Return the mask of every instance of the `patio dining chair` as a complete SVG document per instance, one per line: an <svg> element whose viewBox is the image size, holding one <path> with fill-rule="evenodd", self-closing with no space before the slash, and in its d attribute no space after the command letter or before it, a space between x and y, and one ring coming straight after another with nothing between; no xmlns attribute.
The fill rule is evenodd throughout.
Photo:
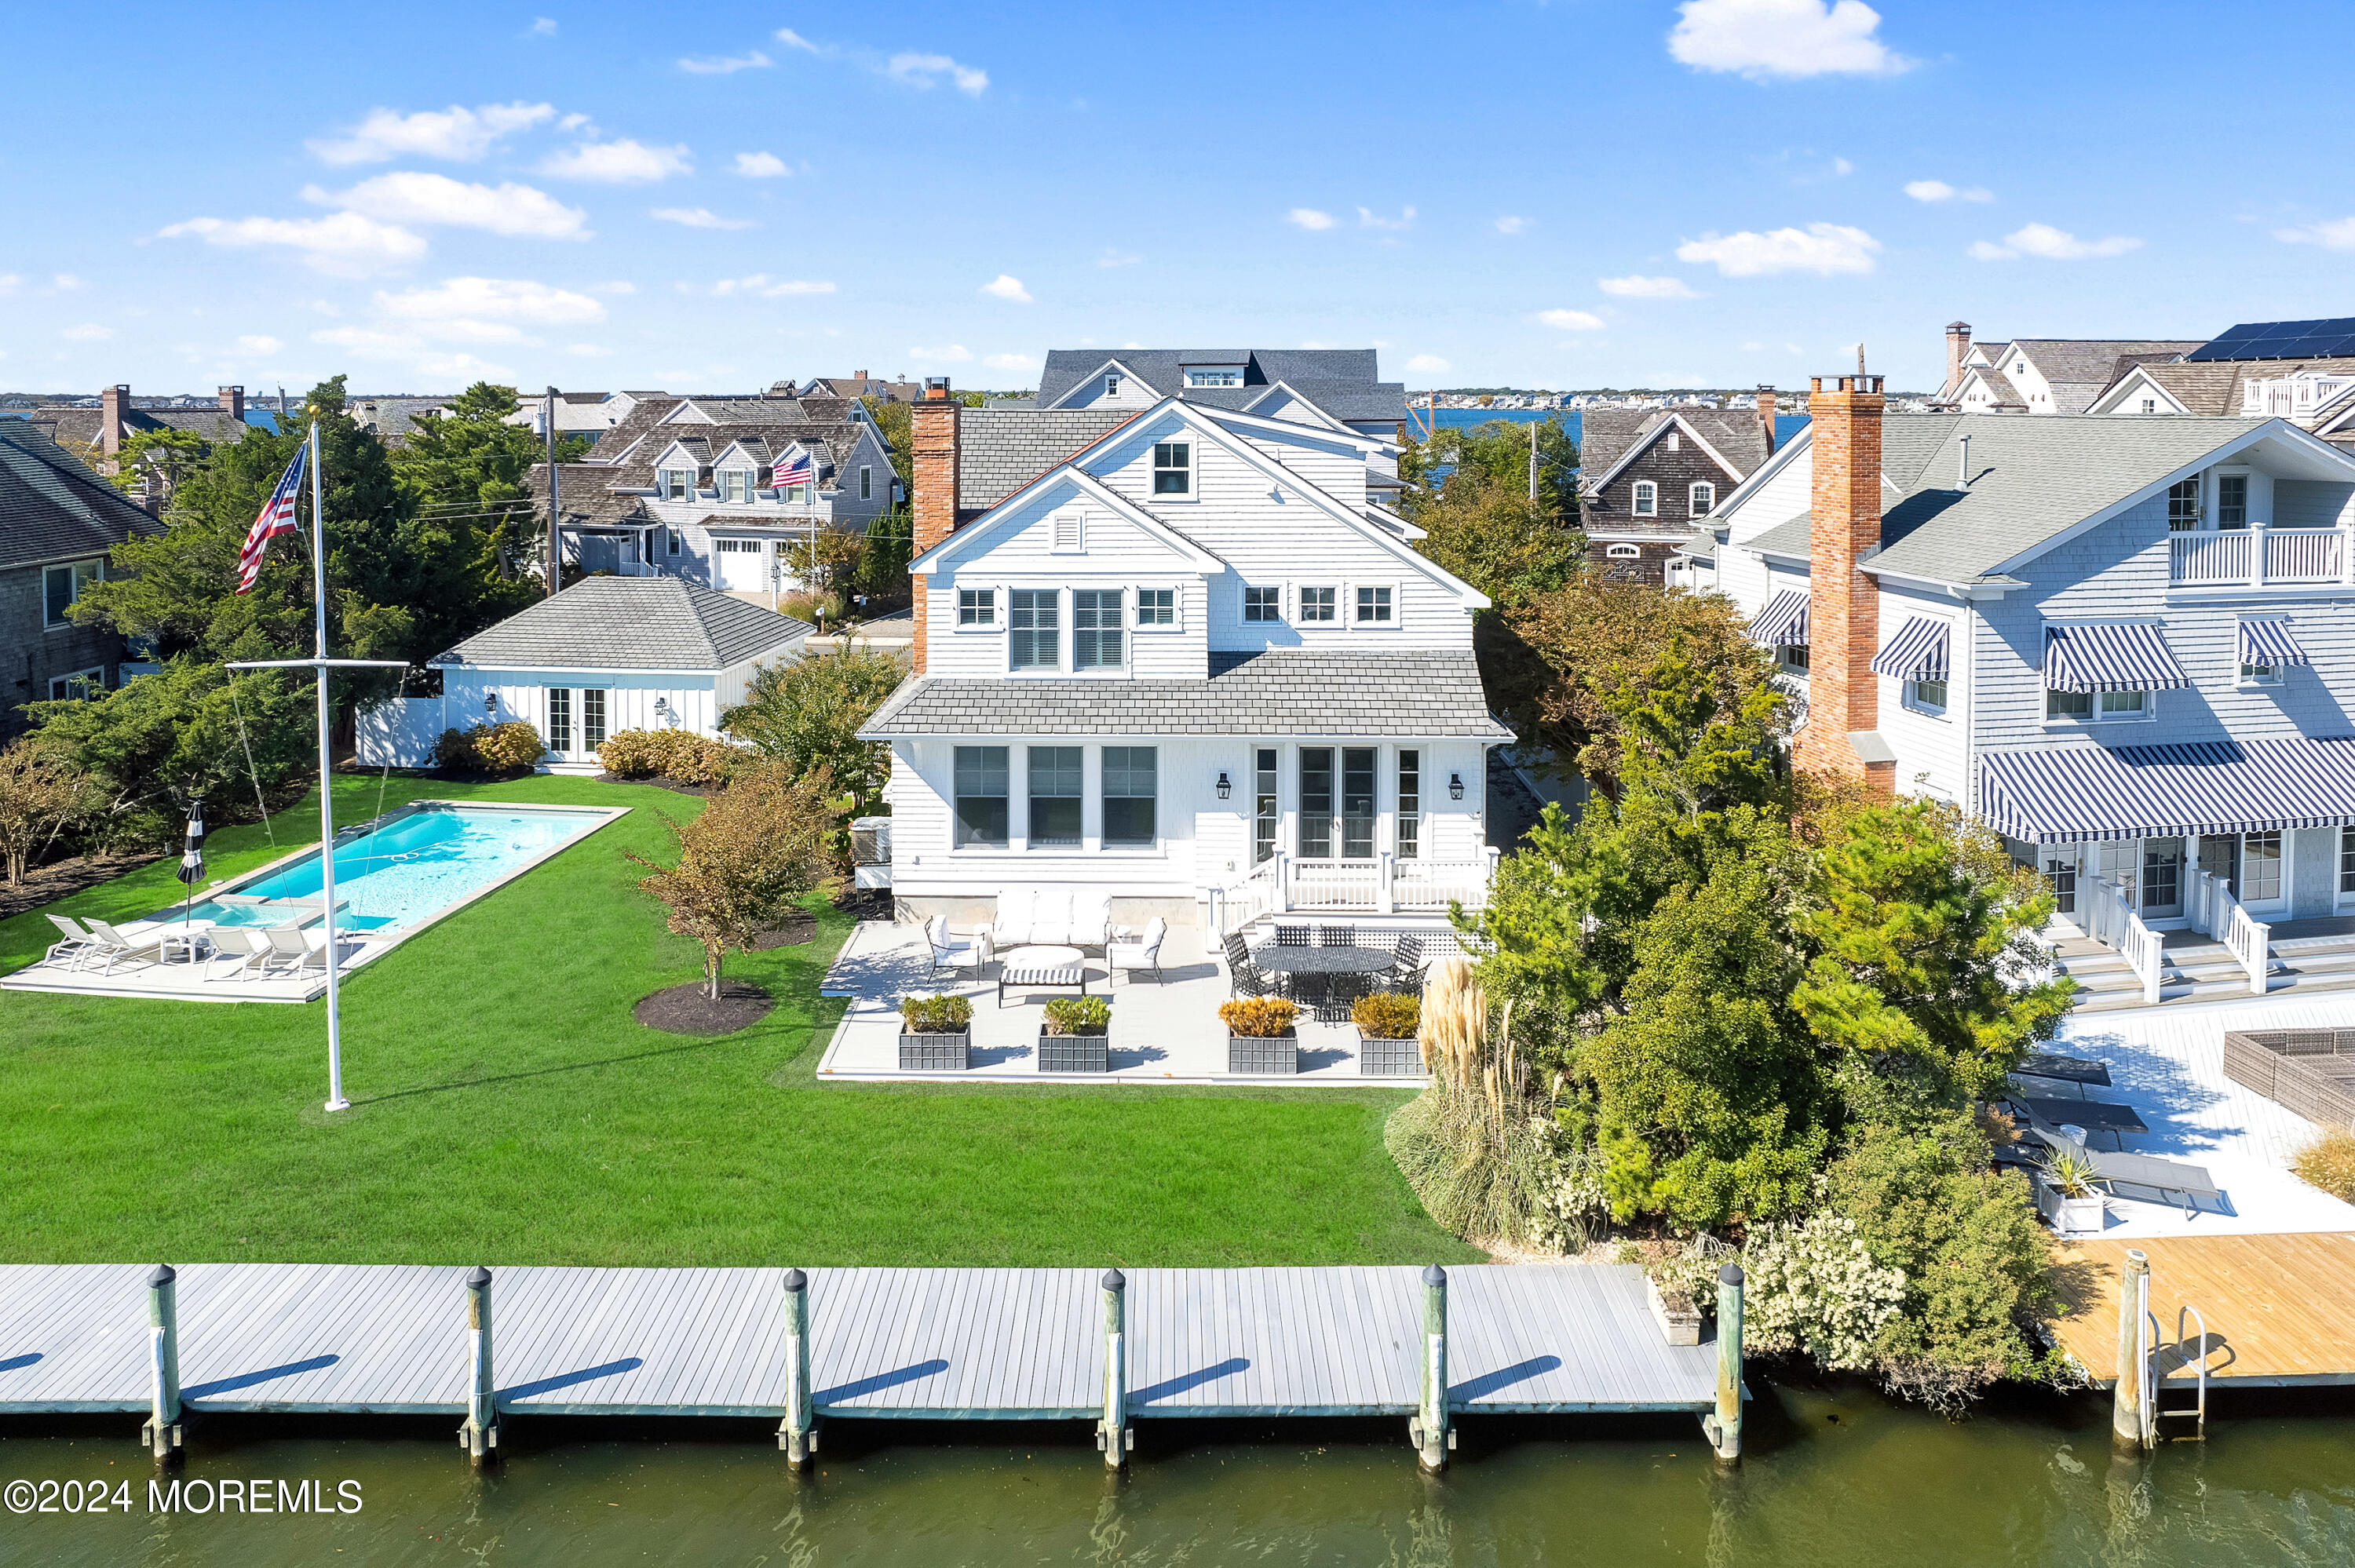
<svg viewBox="0 0 2355 1568"><path fill-rule="evenodd" d="M1400 938L1395 948L1392 965L1383 973L1382 980L1389 988L1403 992L1419 994L1423 987L1427 966L1423 963L1423 944L1420 938L1408 934Z"/></svg>
<svg viewBox="0 0 2355 1568"><path fill-rule="evenodd" d="M1252 958L1243 938L1238 934L1226 938L1226 952L1232 995L1242 997L1268 997L1284 994L1279 980L1262 970Z"/></svg>
<svg viewBox="0 0 2355 1568"><path fill-rule="evenodd" d="M1275 938L1277 946L1287 948L1304 948L1311 945L1309 928L1304 926L1277 926Z"/></svg>
<svg viewBox="0 0 2355 1568"><path fill-rule="evenodd" d="M78 967L102 960L101 973L110 975L115 963L125 960L161 961L165 933L161 929L143 932L135 936L127 935L104 920L94 917L85 917L85 923L95 944Z"/></svg>
<svg viewBox="0 0 2355 1568"><path fill-rule="evenodd" d="M1328 948L1353 947L1357 945L1357 934L1354 927L1319 927L1318 931L1318 946Z"/></svg>
<svg viewBox="0 0 2355 1568"><path fill-rule="evenodd" d="M44 955L44 961L63 961L67 968L79 967L80 962L101 945L98 940L69 917L52 913L47 916L64 939L50 945Z"/></svg>

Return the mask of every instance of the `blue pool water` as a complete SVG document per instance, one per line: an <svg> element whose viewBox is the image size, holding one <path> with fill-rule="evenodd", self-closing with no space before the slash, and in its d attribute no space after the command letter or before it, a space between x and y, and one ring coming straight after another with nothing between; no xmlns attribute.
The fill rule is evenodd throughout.
<svg viewBox="0 0 2355 1568"><path fill-rule="evenodd" d="M432 806L398 817L378 829L339 842L334 852L339 928L361 930L399 928L446 906L523 864L589 832L605 820L602 814L546 810L518 811L503 808ZM323 886L319 856L314 851L268 876L233 889L241 897L318 900ZM208 900L189 911L190 916L232 926L279 926L302 914L316 919L317 906L304 912L283 905L225 904Z"/></svg>

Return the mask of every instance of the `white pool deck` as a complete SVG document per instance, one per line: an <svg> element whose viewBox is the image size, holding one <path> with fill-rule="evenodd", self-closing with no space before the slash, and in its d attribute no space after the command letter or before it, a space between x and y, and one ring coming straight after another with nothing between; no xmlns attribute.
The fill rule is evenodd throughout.
<svg viewBox="0 0 2355 1568"><path fill-rule="evenodd" d="M2051 1050L2107 1062L2113 1086L2085 1090L2091 1098L2134 1106L2151 1131L2124 1139L2126 1150L2204 1166L2225 1193L2222 1206L2205 1199L2193 1213L2161 1203L2111 1196L2104 1239L2355 1231L2355 1208L2311 1187L2290 1172L2289 1160L2321 1130L2284 1107L2224 1077L2222 1039L2227 1031L2355 1026L2355 993L2326 993L2306 999L2170 1006L2076 1015L2064 1022ZM2064 1098L2076 1091L2063 1086L2051 1092Z"/></svg>
<svg viewBox="0 0 2355 1568"><path fill-rule="evenodd" d="M1206 954L1199 927L1173 926L1165 939L1160 985L1146 970L1108 978L1103 957L1087 957L1088 993L1111 999L1108 1074L1041 1074L1037 1067L1037 1044L1047 1000L1077 993L1068 989L1018 994L1010 987L1000 1008L994 964L977 980L971 970L933 973L922 927L868 921L855 927L822 984L822 993L851 1000L816 1068L820 1082L1052 1083L1121 1086L1189 1085L1421 1088L1423 1077L1361 1075L1354 1028L1317 1022L1305 1013L1297 1024L1301 1068L1297 1075L1246 1075L1227 1073L1227 1035L1216 1010L1231 993L1223 963ZM974 999L970 1069L964 1072L902 1072L898 1065L900 999L908 994L959 993Z"/></svg>

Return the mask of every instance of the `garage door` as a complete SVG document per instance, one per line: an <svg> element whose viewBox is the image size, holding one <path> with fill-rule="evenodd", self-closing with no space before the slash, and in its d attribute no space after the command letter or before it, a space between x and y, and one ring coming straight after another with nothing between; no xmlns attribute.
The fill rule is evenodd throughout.
<svg viewBox="0 0 2355 1568"><path fill-rule="evenodd" d="M723 590L745 590L766 591L771 587L763 540L719 538L715 543L719 586Z"/></svg>

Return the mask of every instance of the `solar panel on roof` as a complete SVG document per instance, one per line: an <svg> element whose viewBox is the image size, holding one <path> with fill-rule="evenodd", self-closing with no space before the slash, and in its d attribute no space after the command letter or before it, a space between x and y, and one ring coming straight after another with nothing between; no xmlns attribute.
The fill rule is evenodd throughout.
<svg viewBox="0 0 2355 1568"><path fill-rule="evenodd" d="M2355 318L2332 318L2309 321L2238 323L2185 356L2187 361L2200 362L2335 357L2355 355Z"/></svg>

